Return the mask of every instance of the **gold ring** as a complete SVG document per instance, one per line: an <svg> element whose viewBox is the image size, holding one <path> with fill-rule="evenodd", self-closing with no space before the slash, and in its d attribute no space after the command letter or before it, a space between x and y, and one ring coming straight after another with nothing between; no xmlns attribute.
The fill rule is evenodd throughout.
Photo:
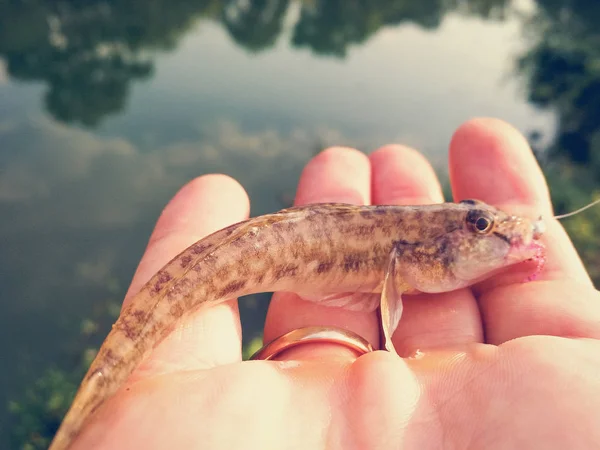
<svg viewBox="0 0 600 450"><path fill-rule="evenodd" d="M358 353L359 356L373 351L371 344L365 339L359 335L350 331L344 329L332 327L317 327L315 326L296 329L278 337L261 348L250 357L250 360L269 360L273 359L287 349L304 344L309 343L322 342L340 344Z"/></svg>

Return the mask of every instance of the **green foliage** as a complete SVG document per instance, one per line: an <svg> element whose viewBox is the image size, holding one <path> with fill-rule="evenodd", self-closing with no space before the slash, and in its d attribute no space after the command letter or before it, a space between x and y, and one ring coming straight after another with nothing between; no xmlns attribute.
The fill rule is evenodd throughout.
<svg viewBox="0 0 600 450"><path fill-rule="evenodd" d="M54 368L50 368L27 389L20 399L9 402L9 411L13 417L13 423L10 434L12 448L22 450L40 450L48 448L50 442L68 409L75 394L78 384L84 375L87 364L83 363L76 371L67 372ZM86 356L91 352L87 350L82 359L86 362Z"/></svg>
<svg viewBox="0 0 600 450"><path fill-rule="evenodd" d="M52 367L47 370L24 392L20 398L9 402L8 408L13 418L10 434L11 447L17 450L42 450L48 448L52 438L56 432L74 397L79 384L97 352L96 348L87 348L82 353L79 364L74 371L69 372ZM262 345L262 336L255 336L242 349L243 360L248 360ZM83 328L87 329L93 321L85 319Z"/></svg>
<svg viewBox="0 0 600 450"><path fill-rule="evenodd" d="M23 450L41 450L47 448L62 418L66 412L75 393L76 385L64 372L54 369L50 369L28 389L20 400L10 402L9 411L18 418L11 431L11 443L13 448Z"/></svg>
<svg viewBox="0 0 600 450"><path fill-rule="evenodd" d="M586 173L587 169L563 160L560 164L553 164L546 168L545 172L550 188L552 201L555 208L555 214L561 214L573 211L596 199L600 196L600 186ZM573 242L596 287L600 285L600 207L594 207L574 216L561 220L562 224Z"/></svg>
<svg viewBox="0 0 600 450"><path fill-rule="evenodd" d="M263 343L263 339L262 334L251 339L244 347L242 353L242 357L244 361L248 360L252 355L262 347Z"/></svg>
<svg viewBox="0 0 600 450"><path fill-rule="evenodd" d="M46 449L59 426L73 399L79 384L97 353L97 346L90 344L89 340L97 337L100 328L99 324L108 321L113 322L118 316L121 307L113 301L109 299L97 309L94 315L81 321L80 326L80 338L74 343L78 346L75 351L77 355L76 361L71 370L51 366L23 392L19 398L9 401L8 410L11 416L10 437L11 447L20 450L29 450Z"/></svg>
<svg viewBox="0 0 600 450"><path fill-rule="evenodd" d="M537 0L538 9L535 15L527 22L525 30L531 41L531 45L518 61L518 70L525 83L530 101L539 107L553 110L557 114L558 122L557 136L547 152L547 162L543 168L548 179L556 212L561 213L571 211L591 201L600 189L600 79L600 32L597 25L600 19L600 3L581 0L565 2L555 0ZM563 224L571 237L596 285L600 283L600 208L594 208L581 214L564 220Z"/></svg>
<svg viewBox="0 0 600 450"><path fill-rule="evenodd" d="M555 110L559 116L558 127L558 135L551 150L552 154L564 157L575 163L594 163L597 169L600 163L599 157L600 117L597 113L600 107L600 35L597 24L600 19L600 4L587 1L559 2L552 0L538 0L539 12L525 25L532 44L528 51L519 59L518 68L525 81L530 101L538 106Z"/></svg>

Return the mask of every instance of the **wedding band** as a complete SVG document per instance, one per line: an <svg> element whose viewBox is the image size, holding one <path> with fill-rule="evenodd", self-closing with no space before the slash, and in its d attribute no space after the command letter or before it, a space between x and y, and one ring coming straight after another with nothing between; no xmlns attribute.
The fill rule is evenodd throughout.
<svg viewBox="0 0 600 450"><path fill-rule="evenodd" d="M356 352L359 356L373 351L371 344L365 339L359 335L350 331L344 329L332 327L306 327L293 330L283 335L278 337L264 346L251 356L249 360L271 360L286 350L303 344L320 342L323 343L332 343L344 346Z"/></svg>

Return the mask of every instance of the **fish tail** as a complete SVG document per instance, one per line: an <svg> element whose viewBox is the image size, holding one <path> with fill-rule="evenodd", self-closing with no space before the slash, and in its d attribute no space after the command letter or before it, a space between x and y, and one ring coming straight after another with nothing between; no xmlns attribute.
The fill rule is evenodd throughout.
<svg viewBox="0 0 600 450"><path fill-rule="evenodd" d="M71 406L55 435L48 450L67 450L92 414L123 385L129 376L148 355L170 332L181 317L189 314L201 304L219 302L220 298L199 286L188 283L187 274L199 266L205 267L209 264L206 260L207 256L213 254L221 247L245 232L247 226L257 220L250 219L230 226L201 239L174 258L148 281L123 310L104 342L82 381ZM177 291L178 298L174 311L165 296ZM229 296L237 294L232 291Z"/></svg>

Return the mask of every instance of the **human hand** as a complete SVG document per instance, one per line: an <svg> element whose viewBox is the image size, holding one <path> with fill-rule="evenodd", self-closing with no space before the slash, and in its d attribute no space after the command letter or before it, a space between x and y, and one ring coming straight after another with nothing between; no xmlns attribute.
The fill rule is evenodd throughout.
<svg viewBox="0 0 600 450"><path fill-rule="evenodd" d="M523 137L512 128L496 120L474 120L462 126L453 137L450 150L450 170L455 200L475 197L508 211L547 218L547 265L536 282L499 286L488 283L446 294L405 296L403 317L393 340L402 360L386 352L374 352L358 357L347 349L333 344L310 344L291 349L281 356L284 361L241 361L241 333L236 301L201 310L179 326L134 374L128 383L99 410L74 447L78 449L182 448L191 449L306 449L545 448L592 448L600 446L600 428L596 427L600 410L600 299L562 227L553 219L545 181ZM307 165L298 188L296 204L331 201L352 203L421 204L442 201L441 189L431 167L421 155L408 148L390 145L367 156L354 150L337 148L322 152ZM193 180L178 193L161 216L129 290L126 302L158 269L187 246L211 232L247 217L249 200L240 185L228 177L212 175ZM353 312L306 302L289 293L275 293L263 332L266 342L290 330L309 325L339 326L356 332L381 348L377 313Z"/></svg>

